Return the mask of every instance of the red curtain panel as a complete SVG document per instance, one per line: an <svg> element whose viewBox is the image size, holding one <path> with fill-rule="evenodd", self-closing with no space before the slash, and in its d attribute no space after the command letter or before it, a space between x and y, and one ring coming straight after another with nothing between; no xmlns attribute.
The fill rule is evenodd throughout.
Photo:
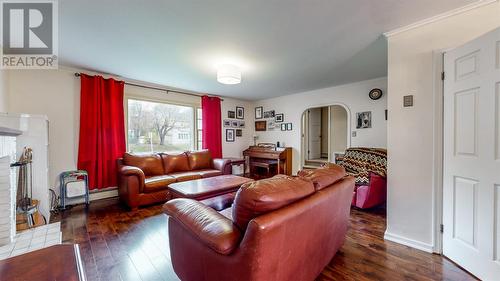
<svg viewBox="0 0 500 281"><path fill-rule="evenodd" d="M117 186L117 173L116 160L123 155L126 149L124 122L124 82L111 79L105 79L100 76L90 76L81 74L80 121L79 147L78 158L78 169L87 170L89 177L89 185L90 189L112 187Z"/></svg>
<svg viewBox="0 0 500 281"><path fill-rule="evenodd" d="M211 153L213 158L222 158L222 131L221 108L221 99L217 97L202 96L202 145L204 149L208 149Z"/></svg>

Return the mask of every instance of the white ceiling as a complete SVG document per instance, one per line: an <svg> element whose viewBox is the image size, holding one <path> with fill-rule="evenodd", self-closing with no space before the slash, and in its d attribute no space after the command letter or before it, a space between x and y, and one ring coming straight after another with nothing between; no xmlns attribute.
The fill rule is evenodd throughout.
<svg viewBox="0 0 500 281"><path fill-rule="evenodd" d="M477 0L250 0L246 1L224 0L61 0L59 4L59 46L60 64L110 73L133 79L199 92L252 100L284 95L379 77L387 75L387 45L381 33L472 3ZM237 63L243 70L243 82L238 85L223 85L216 82L215 64L225 62Z"/></svg>

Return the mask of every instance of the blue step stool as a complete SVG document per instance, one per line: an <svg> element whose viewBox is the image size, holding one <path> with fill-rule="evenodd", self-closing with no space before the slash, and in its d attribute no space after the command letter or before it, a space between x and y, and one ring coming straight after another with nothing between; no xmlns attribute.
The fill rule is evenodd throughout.
<svg viewBox="0 0 500 281"><path fill-rule="evenodd" d="M90 205L89 204L89 192L88 179L88 175L87 171L81 170L77 170L73 171L68 171L61 173L60 178L60 188L61 208L64 209L66 208L66 198L79 198L84 197L86 206ZM72 197L67 197L67 184L75 182L79 182L83 180L85 187L85 191L83 195L76 196Z"/></svg>

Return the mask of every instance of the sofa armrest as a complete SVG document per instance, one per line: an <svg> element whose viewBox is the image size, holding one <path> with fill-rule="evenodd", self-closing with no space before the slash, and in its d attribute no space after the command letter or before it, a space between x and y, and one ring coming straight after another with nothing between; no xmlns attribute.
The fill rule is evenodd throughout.
<svg viewBox="0 0 500 281"><path fill-rule="evenodd" d="M130 207L133 209L137 208L139 204L138 200L139 194L143 192L145 181L145 176L142 170L136 167L132 166L122 166L124 165L118 167L118 174L119 178L118 185L120 198Z"/></svg>
<svg viewBox="0 0 500 281"><path fill-rule="evenodd" d="M144 182L145 177L144 173L140 168L132 166L121 166L119 170L119 171L121 175L130 176L138 176Z"/></svg>
<svg viewBox="0 0 500 281"><path fill-rule="evenodd" d="M230 159L216 158L217 159L213 159L213 168L216 169L220 171L224 174L230 174L232 173L231 168L231 161Z"/></svg>
<svg viewBox="0 0 500 281"><path fill-rule="evenodd" d="M238 246L241 239L241 232L233 223L233 222L213 209L197 201L189 199L174 199L164 204L163 208L164 212L174 220L182 225L186 230L197 238L201 242L219 254L228 255Z"/></svg>

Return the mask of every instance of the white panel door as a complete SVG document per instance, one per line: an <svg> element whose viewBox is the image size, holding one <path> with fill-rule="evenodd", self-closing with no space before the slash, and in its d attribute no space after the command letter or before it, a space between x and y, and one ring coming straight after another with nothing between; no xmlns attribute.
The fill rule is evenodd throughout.
<svg viewBox="0 0 500 281"><path fill-rule="evenodd" d="M308 109L308 159L319 159L321 156L321 109L319 108Z"/></svg>
<svg viewBox="0 0 500 281"><path fill-rule="evenodd" d="M446 53L444 65L446 76L444 83L444 164L443 187L443 253L448 257L478 277L484 280L500 280L500 28L473 41Z"/></svg>

